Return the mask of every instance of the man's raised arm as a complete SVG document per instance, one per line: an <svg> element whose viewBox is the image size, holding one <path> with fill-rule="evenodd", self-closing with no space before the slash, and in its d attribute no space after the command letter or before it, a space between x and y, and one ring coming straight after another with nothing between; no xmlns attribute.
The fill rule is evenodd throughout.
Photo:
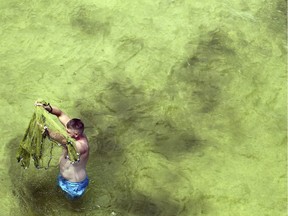
<svg viewBox="0 0 288 216"><path fill-rule="evenodd" d="M54 106L52 106L48 103L49 104L45 104L38 102L36 102L35 105L38 106L42 106L45 110L54 115L58 117L59 121L66 127L67 122L71 121L70 120L70 118L63 112L58 108Z"/></svg>

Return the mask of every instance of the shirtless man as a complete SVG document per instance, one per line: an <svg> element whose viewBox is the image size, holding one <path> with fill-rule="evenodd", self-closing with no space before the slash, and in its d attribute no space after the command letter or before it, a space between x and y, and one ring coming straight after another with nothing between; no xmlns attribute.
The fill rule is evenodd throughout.
<svg viewBox="0 0 288 216"><path fill-rule="evenodd" d="M54 140L63 146L63 151L60 157L59 162L60 173L57 180L58 182L58 186L65 192L68 197L72 199L76 198L80 198L84 193L89 183L86 171L86 166L89 156L89 147L87 138L84 132L84 126L83 122L79 119L75 118L71 119L64 113L58 108L49 104L44 104L37 102L34 104L37 106L41 106L50 113L58 117L59 120L65 127L68 135L75 140L76 147L77 151L80 155L80 162L71 163L67 157L68 153L67 146L66 147L67 142L64 136L50 130L46 127L45 129L48 134L50 138Z"/></svg>

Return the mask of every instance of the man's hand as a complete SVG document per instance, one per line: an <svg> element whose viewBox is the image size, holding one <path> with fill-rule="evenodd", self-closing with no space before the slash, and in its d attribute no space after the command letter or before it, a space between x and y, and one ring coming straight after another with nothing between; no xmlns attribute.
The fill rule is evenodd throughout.
<svg viewBox="0 0 288 216"><path fill-rule="evenodd" d="M36 106L43 106L43 103L39 102L36 101L34 104Z"/></svg>
<svg viewBox="0 0 288 216"><path fill-rule="evenodd" d="M49 102L47 105L46 103L42 103L37 101L33 104L36 106L41 106L47 111L50 113L52 113L53 110Z"/></svg>
<svg viewBox="0 0 288 216"><path fill-rule="evenodd" d="M45 124L44 126L41 124L37 122L38 127L41 129L42 133L42 135L46 136L47 135L49 134L48 129L48 128Z"/></svg>

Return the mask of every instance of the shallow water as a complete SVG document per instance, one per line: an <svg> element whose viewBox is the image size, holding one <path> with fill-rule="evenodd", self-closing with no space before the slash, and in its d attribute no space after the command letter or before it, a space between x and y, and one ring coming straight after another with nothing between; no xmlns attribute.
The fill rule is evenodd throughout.
<svg viewBox="0 0 288 216"><path fill-rule="evenodd" d="M286 107L286 2L280 0L273 2L260 0L250 1L245 0L192 2L187 0L127 1L61 1L4 1L0 2L1 38L0 61L1 99L1 163L1 215L101 215L149 216L240 215L285 215L287 202L286 145L287 116ZM55 150L52 165L49 170L22 169L15 159L15 153L33 112L33 103L38 98L42 98L59 107L71 116L83 119L91 148L88 172L90 179L89 189L83 198L73 202L66 200L56 187L57 161L60 149Z"/></svg>

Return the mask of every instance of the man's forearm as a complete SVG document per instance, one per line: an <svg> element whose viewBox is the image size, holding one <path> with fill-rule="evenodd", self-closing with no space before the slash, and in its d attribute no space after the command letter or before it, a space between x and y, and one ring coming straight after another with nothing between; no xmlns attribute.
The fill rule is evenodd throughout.
<svg viewBox="0 0 288 216"><path fill-rule="evenodd" d="M51 131L47 129L48 135L51 139L64 146L65 145L67 144L66 138L62 135L53 131Z"/></svg>
<svg viewBox="0 0 288 216"><path fill-rule="evenodd" d="M62 111L58 108L54 106L50 105L49 106L45 106L45 109L50 113L57 116L57 117L61 115L62 113Z"/></svg>

